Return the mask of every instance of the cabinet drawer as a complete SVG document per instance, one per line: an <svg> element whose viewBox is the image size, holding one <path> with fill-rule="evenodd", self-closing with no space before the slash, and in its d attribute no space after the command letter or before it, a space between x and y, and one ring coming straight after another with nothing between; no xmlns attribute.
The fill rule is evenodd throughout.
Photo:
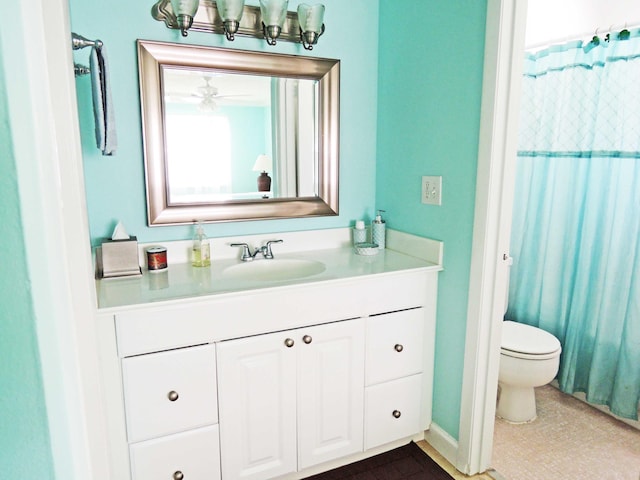
<svg viewBox="0 0 640 480"><path fill-rule="evenodd" d="M171 480L184 478L184 480L217 480L221 478L220 471L219 444L218 425L211 426L130 445L131 470L132 480Z"/></svg>
<svg viewBox="0 0 640 480"><path fill-rule="evenodd" d="M422 372L423 366L423 337L425 318L425 312L423 308L402 311L367 318L366 331L366 385L371 385Z"/></svg>
<svg viewBox="0 0 640 480"><path fill-rule="evenodd" d="M217 403L215 349L214 344L125 358L122 362L123 378L128 441L131 443L210 424L217 423Z"/></svg>
<svg viewBox="0 0 640 480"><path fill-rule="evenodd" d="M413 435L420 431L420 414L422 383L422 373L408 377L365 388L365 449L369 449L386 443Z"/></svg>

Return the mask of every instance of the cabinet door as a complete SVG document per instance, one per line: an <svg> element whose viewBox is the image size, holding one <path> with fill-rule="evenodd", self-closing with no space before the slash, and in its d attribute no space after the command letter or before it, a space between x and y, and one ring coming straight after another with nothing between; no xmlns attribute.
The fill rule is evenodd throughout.
<svg viewBox="0 0 640 480"><path fill-rule="evenodd" d="M261 480L296 471L296 358L297 343L288 332L281 332L218 343L218 357L219 405L222 474L224 479L242 479Z"/></svg>
<svg viewBox="0 0 640 480"><path fill-rule="evenodd" d="M298 362L298 468L302 469L363 450L364 361L364 319L353 320L300 329L295 332Z"/></svg>
<svg viewBox="0 0 640 480"><path fill-rule="evenodd" d="M171 480L175 479L196 480L220 480L218 425L211 426L132 444L130 448L132 480L158 480L162 479Z"/></svg>

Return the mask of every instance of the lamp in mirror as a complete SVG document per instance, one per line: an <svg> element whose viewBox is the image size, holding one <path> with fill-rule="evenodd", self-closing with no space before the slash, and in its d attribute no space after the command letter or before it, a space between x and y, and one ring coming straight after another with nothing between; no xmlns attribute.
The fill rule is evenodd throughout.
<svg viewBox="0 0 640 480"><path fill-rule="evenodd" d="M261 172L257 179L257 186L259 192L266 192L270 191L271 187L271 183L272 179L267 173L272 171L272 164L271 157L264 154L260 154L257 158L252 170L255 171Z"/></svg>
<svg viewBox="0 0 640 480"><path fill-rule="evenodd" d="M300 39L305 49L312 50L318 39L324 33L325 27L323 22L325 7L321 4L317 4L312 6L305 4L300 4L297 9L300 31Z"/></svg>
<svg viewBox="0 0 640 480"><path fill-rule="evenodd" d="M192 27L193 19L198 9L199 4L199 0L171 0L171 4L177 23L178 28L181 30L182 36L186 37L188 29Z"/></svg>
<svg viewBox="0 0 640 480"><path fill-rule="evenodd" d="M222 20L225 34L227 40L232 41L235 39L235 35L238 30L242 16L245 2L244 0L217 0L218 11Z"/></svg>
<svg viewBox="0 0 640 480"><path fill-rule="evenodd" d="M272 46L276 44L276 40L280 34L287 14L288 0L260 0L260 9L262 20L262 25L264 37L268 44Z"/></svg>

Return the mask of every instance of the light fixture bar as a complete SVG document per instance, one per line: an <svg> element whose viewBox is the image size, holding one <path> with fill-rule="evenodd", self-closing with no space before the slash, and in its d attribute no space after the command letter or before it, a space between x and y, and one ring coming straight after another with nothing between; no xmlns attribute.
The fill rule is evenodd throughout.
<svg viewBox="0 0 640 480"><path fill-rule="evenodd" d="M200 5L194 17L190 31L220 34L225 35L223 22L218 10L216 3L210 0L200 0ZM244 5L243 13L238 30L234 35L264 39L260 9L260 7ZM287 15L278 40L301 43L297 11L287 11ZM179 29L178 25L169 0L159 0L152 8L152 15L156 20L164 22L168 28Z"/></svg>

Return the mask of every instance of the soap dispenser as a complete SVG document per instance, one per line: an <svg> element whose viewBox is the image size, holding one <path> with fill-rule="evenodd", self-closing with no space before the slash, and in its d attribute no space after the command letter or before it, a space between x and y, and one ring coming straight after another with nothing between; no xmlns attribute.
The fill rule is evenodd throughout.
<svg viewBox="0 0 640 480"><path fill-rule="evenodd" d="M205 234L202 226L199 221L196 226L196 229L193 240L192 253L192 265L195 267L206 267L211 265L209 240Z"/></svg>
<svg viewBox="0 0 640 480"><path fill-rule="evenodd" d="M378 249L385 249L386 224L381 215L385 210L378 210L377 214L372 224L372 242L378 245Z"/></svg>

